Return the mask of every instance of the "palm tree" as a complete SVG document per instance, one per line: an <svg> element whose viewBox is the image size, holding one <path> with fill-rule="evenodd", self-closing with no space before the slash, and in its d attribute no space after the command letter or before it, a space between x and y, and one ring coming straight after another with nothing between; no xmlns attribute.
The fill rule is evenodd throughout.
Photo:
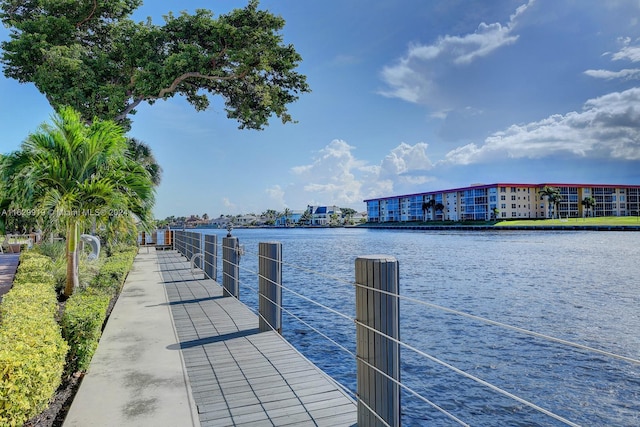
<svg viewBox="0 0 640 427"><path fill-rule="evenodd" d="M550 216L553 218L558 210L557 208L559 204L562 200L562 196L558 188L548 186L544 186L542 190L541 189L539 193L542 198L546 197L549 205L549 210L553 209L553 214Z"/></svg>
<svg viewBox="0 0 640 427"><path fill-rule="evenodd" d="M288 208L285 208L284 212L283 210L283 215L285 218L285 225L288 226L290 225L290 219L292 215L292 211Z"/></svg>
<svg viewBox="0 0 640 427"><path fill-rule="evenodd" d="M422 208L425 221L426 219L426 211L428 210L432 210L435 208L436 202L434 198L433 198L428 201L429 202L423 202L422 204ZM432 219L434 219L434 216L432 212L431 220Z"/></svg>
<svg viewBox="0 0 640 427"><path fill-rule="evenodd" d="M262 213L262 218L263 216L266 220L266 224L269 225L273 225L275 222L276 217L277 219L278 214L275 210L271 209L268 209Z"/></svg>
<svg viewBox="0 0 640 427"><path fill-rule="evenodd" d="M500 211L499 210L495 205L492 209L493 219L495 221L499 220L498 219L498 215Z"/></svg>
<svg viewBox="0 0 640 427"><path fill-rule="evenodd" d="M596 204L596 199L593 197L589 196L584 198L581 202L582 205L586 208L589 213L592 213L592 209L594 208Z"/></svg>
<svg viewBox="0 0 640 427"><path fill-rule="evenodd" d="M84 124L79 113L65 106L52 119L53 124L44 124L23 142L20 151L11 154L3 164L1 173L5 182L11 182L9 192L13 199L27 203L41 213L47 212L57 227L63 228L66 236L67 274L64 295L70 297L78 283L78 244L81 227L87 225L94 218L103 223L129 230L135 225L133 214L146 227L153 222L151 211L154 201L154 186L150 175L143 165L133 160L128 153L128 146L122 130L114 122L96 120L90 125Z"/></svg>
<svg viewBox="0 0 640 427"><path fill-rule="evenodd" d="M435 212L440 211L442 212L443 211L445 207L442 203L438 202L439 203L435 203L434 208ZM435 216L434 214L434 218L435 220Z"/></svg>
<svg viewBox="0 0 640 427"><path fill-rule="evenodd" d="M162 169L156 160L150 147L143 142L135 138L127 138L128 150L129 154L133 160L141 164L149 173L154 186L158 186L161 181Z"/></svg>
<svg viewBox="0 0 640 427"><path fill-rule="evenodd" d="M311 213L308 208L307 210L305 210L301 217L299 221L300 224L305 225L310 225L312 217L311 218Z"/></svg>

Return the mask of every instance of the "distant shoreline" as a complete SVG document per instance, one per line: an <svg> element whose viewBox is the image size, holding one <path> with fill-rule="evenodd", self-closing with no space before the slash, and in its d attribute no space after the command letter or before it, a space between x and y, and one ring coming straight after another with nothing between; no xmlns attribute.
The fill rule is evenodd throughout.
<svg viewBox="0 0 640 427"><path fill-rule="evenodd" d="M577 224L557 225L408 225L392 224L394 225L371 224L358 225L359 228L382 229L419 230L453 230L476 231L513 231L517 230L536 231L628 231L640 231L640 225L581 225Z"/></svg>
<svg viewBox="0 0 640 427"><path fill-rule="evenodd" d="M447 230L470 231L533 231L537 230L542 231L640 231L640 223L636 225L594 224L580 224L576 223L558 224L521 225L471 224L430 224L392 223L367 223L350 226L294 226L290 227L280 226L235 226L234 229L315 229L338 228L359 228L393 230ZM224 230L224 228L210 227L195 227L183 229L189 231L194 231L206 229L215 229ZM182 228L175 228L172 230L182 230Z"/></svg>

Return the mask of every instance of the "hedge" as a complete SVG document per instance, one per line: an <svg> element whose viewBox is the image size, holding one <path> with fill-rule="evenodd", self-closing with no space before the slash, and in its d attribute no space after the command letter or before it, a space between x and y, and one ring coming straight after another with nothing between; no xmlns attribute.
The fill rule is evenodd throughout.
<svg viewBox="0 0 640 427"><path fill-rule="evenodd" d="M102 266L88 288L76 291L67 301L61 323L63 335L70 346L67 369L69 373L78 370L84 371L88 368L99 341L111 299L117 297L123 285L137 252L137 248L133 247L113 254L105 260Z"/></svg>
<svg viewBox="0 0 640 427"><path fill-rule="evenodd" d="M110 257L106 259L102 267L91 283L91 287L113 295L119 294L128 273L132 266L135 257L137 253L137 248L135 248L113 253Z"/></svg>
<svg viewBox="0 0 640 427"><path fill-rule="evenodd" d="M111 296L107 294L95 292L90 289L75 293L67 301L61 322L62 332L70 347L67 359L67 372L86 371L98 345Z"/></svg>
<svg viewBox="0 0 640 427"><path fill-rule="evenodd" d="M49 272L53 266L51 260L44 256L30 253L23 253L12 290L4 296L0 309L0 426L21 426L28 419L42 412L60 384L65 364L65 358L68 347L61 335L60 328L55 319L57 308L57 301L53 276Z"/></svg>

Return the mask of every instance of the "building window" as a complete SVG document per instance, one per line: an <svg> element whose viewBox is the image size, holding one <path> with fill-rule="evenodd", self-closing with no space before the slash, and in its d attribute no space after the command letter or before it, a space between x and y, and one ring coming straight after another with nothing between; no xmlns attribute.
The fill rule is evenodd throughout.
<svg viewBox="0 0 640 427"><path fill-rule="evenodd" d="M512 204L512 209L516 209L516 204Z"/></svg>

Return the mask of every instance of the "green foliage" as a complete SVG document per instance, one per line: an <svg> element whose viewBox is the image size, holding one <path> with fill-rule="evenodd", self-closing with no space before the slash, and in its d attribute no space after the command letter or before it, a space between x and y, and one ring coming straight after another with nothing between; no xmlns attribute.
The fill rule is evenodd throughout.
<svg viewBox="0 0 640 427"><path fill-rule="evenodd" d="M12 290L4 296L0 309L0 425L20 426L28 419L39 413L44 409L60 383L68 347L61 335L60 329L55 320L57 309L57 301L52 277L45 277L46 270L51 264L51 260L42 255L34 254L23 254ZM43 279L40 281L31 280L35 278Z"/></svg>
<svg viewBox="0 0 640 427"><path fill-rule="evenodd" d="M22 252L20 258L19 268L16 274L21 274L29 272L49 272L53 265L51 258L32 251Z"/></svg>
<svg viewBox="0 0 640 427"><path fill-rule="evenodd" d="M22 253L13 288L4 298L0 308L0 426L19 426L45 409L48 402L59 385L66 366L67 372L87 369L98 344L110 301L120 289L137 253L137 247L118 246L113 248L112 256L106 259L99 273L93 277L91 286L76 293L67 300L61 321L62 331L55 320L58 308L55 289L54 262L48 256L32 251ZM44 246L40 251L64 258L58 249Z"/></svg>
<svg viewBox="0 0 640 427"><path fill-rule="evenodd" d="M128 145L121 129L114 122L97 120L88 125L82 119L79 113L65 106L53 119L53 124L45 124L22 143L21 150L4 157L0 166L0 177L6 186L3 191L13 202L32 207L44 217L54 217L56 225L66 230L67 275L64 293L68 296L72 294L75 287L79 285L77 259L73 254L77 252L80 225L95 221L110 227L116 225L126 230L135 231L132 214L146 224L153 221L151 211L154 201L154 186L148 171L128 156Z"/></svg>
<svg viewBox="0 0 640 427"><path fill-rule="evenodd" d="M4 75L22 83L33 82L55 108L68 104L80 112L86 121L95 117L118 121L126 126L137 105L181 95L200 112L209 106L209 95L220 95L224 100L228 117L237 120L242 128L262 129L273 114L284 122L293 121L287 111L287 105L297 100L299 93L310 91L304 76L294 71L301 59L293 46L284 44L280 33L285 23L282 18L258 9L258 0L250 0L246 7L214 18L210 10L199 9L192 15L167 13L164 26L154 25L151 21L136 23L128 17L142 2L138 0L97 1L95 10L88 1L79 2L6 0L0 2L2 22L10 29L11 40L2 43Z"/></svg>
<svg viewBox="0 0 640 427"><path fill-rule="evenodd" d="M47 256L55 262L57 260L64 259L65 253L65 247L64 242L60 241L53 242L43 242L39 244L34 246L32 253L36 253Z"/></svg>
<svg viewBox="0 0 640 427"><path fill-rule="evenodd" d="M98 345L111 296L89 290L75 293L67 301L61 323L63 337L67 340L70 347L67 360L67 372L86 371Z"/></svg>
<svg viewBox="0 0 640 427"><path fill-rule="evenodd" d="M70 346L67 368L68 372L87 369L99 342L108 307L111 299L116 297L120 291L137 253L137 247L120 246L102 263L99 271L93 278L90 286L76 293L67 301L61 323L63 334Z"/></svg>
<svg viewBox="0 0 640 427"><path fill-rule="evenodd" d="M116 295L121 289L128 273L131 268L134 259L137 252L136 248L127 250L119 252L113 253L104 263L98 274L94 278L90 288L98 289L102 292L112 295Z"/></svg>

